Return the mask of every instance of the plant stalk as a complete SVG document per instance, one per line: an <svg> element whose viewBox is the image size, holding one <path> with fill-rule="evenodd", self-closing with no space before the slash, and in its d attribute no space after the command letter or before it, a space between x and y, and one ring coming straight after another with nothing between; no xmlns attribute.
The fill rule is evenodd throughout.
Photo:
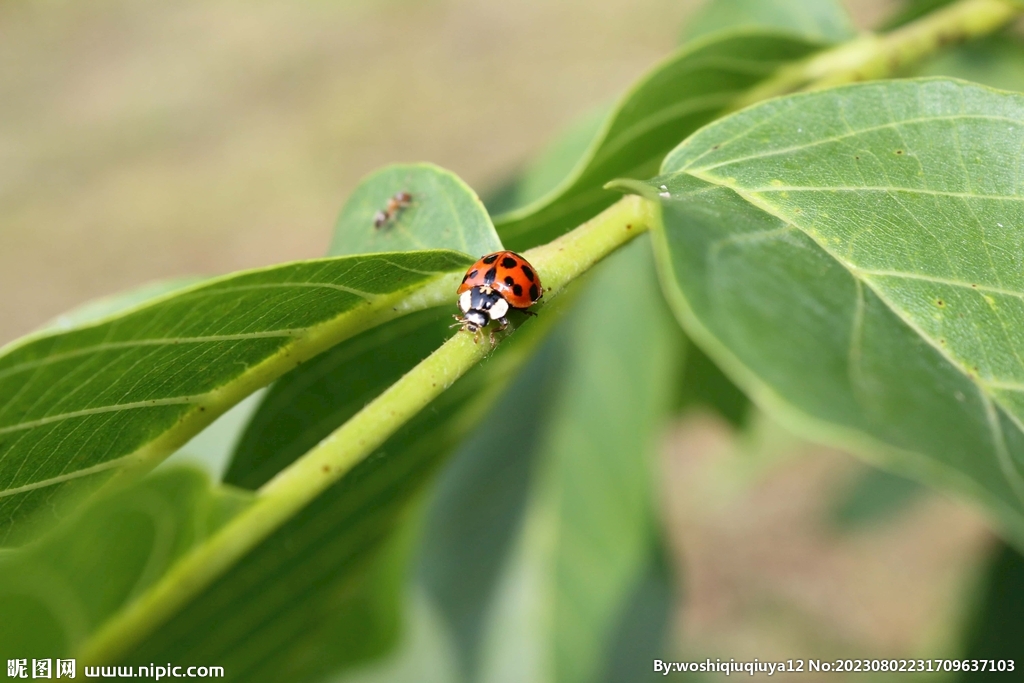
<svg viewBox="0 0 1024 683"><path fill-rule="evenodd" d="M472 334L459 332L338 429L260 488L255 502L232 519L210 539L183 557L161 580L104 625L81 649L78 656L90 665L115 662L232 565L386 441L397 430L490 353L491 347L486 339L476 342ZM588 222L550 243L523 254L535 267L544 284L546 302L606 256L649 228L656 208L644 198L628 195Z"/></svg>
<svg viewBox="0 0 1024 683"><path fill-rule="evenodd" d="M1014 0L960 0L885 35L865 34L851 41L815 55L799 63L780 69L776 75L751 90L730 107L730 111L735 111L765 99L802 90L814 90L853 82L886 78L895 76L946 47L990 34L1006 25L1019 16L1024 7Z"/></svg>

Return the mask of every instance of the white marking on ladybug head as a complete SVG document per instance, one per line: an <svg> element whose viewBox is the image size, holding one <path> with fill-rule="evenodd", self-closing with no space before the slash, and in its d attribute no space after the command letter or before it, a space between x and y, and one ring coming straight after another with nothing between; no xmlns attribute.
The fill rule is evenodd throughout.
<svg viewBox="0 0 1024 683"><path fill-rule="evenodd" d="M502 298L498 298L492 305L488 312L489 315L492 320L503 318L508 312L509 306L506 300Z"/></svg>
<svg viewBox="0 0 1024 683"><path fill-rule="evenodd" d="M472 290L465 290L460 296L458 300L458 305L462 312L464 313L468 312L471 308Z"/></svg>
<svg viewBox="0 0 1024 683"><path fill-rule="evenodd" d="M484 314L478 311L473 311L466 314L464 321L465 327L469 332L474 332L486 326L489 321Z"/></svg>

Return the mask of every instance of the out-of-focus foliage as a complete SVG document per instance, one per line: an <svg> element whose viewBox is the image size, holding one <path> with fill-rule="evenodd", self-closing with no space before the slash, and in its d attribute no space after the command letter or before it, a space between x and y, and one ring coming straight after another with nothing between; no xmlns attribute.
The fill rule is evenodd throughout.
<svg viewBox="0 0 1024 683"><path fill-rule="evenodd" d="M1024 39L1013 33L993 36L960 46L949 52L941 55L927 64L919 74L926 76L950 76L1002 89L1017 91L1024 91Z"/></svg>
<svg viewBox="0 0 1024 683"><path fill-rule="evenodd" d="M184 553L213 534L228 518L251 501L251 493L211 487L206 476L196 470L177 468L157 473L131 488L93 502L67 520L59 529L28 549L0 555L0 653L11 657L52 658L55 653L71 652L107 618L158 580Z"/></svg>
<svg viewBox="0 0 1024 683"><path fill-rule="evenodd" d="M924 487L910 479L875 468L868 468L841 492L830 511L833 524L841 531L855 531L867 529L885 520L890 519L906 509L925 492Z"/></svg>
<svg viewBox="0 0 1024 683"><path fill-rule="evenodd" d="M1024 622L1020 619L1024 609L1024 558L1018 550L1000 543L994 550L991 563L984 577L977 611L969 625L963 659L1004 661L1013 653L1024 652ZM987 681L993 678L992 672L969 671L958 676L957 681ZM1012 676L1014 674L999 674L994 675ZM1019 661L1014 661L1015 666L1019 667Z"/></svg>
<svg viewBox="0 0 1024 683"><path fill-rule="evenodd" d="M821 47L821 43L762 29L752 29L724 33L691 43L643 77L617 104L570 173L544 196L523 207L495 217L495 225L507 248L521 249L547 242L595 215L616 200L602 188L605 183L618 177L647 177L656 172L661 159L678 141L715 117L748 90L786 64L810 54ZM574 154L588 127L582 123L577 136L566 147ZM546 187L555 172L534 175L545 179L535 187ZM567 167L561 155L551 166L554 171Z"/></svg>
<svg viewBox="0 0 1024 683"><path fill-rule="evenodd" d="M829 0L718 0L705 3L685 27L684 39L689 40L724 29L747 27L771 28L828 43L839 42L853 38L855 30L845 8L841 2Z"/></svg>

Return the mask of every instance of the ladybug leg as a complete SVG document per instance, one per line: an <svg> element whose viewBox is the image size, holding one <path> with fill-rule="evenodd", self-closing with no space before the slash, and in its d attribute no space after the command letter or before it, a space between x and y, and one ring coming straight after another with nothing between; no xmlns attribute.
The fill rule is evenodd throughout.
<svg viewBox="0 0 1024 683"><path fill-rule="evenodd" d="M499 323L499 328L502 332L507 329L509 325L508 319L504 317L501 318L496 321Z"/></svg>
<svg viewBox="0 0 1024 683"><path fill-rule="evenodd" d="M524 314L530 317L537 317L538 314L530 310L526 309L521 309Z"/></svg>
<svg viewBox="0 0 1024 683"><path fill-rule="evenodd" d="M489 330L489 339L492 351L496 347L497 343L494 334L494 330L493 328ZM500 327L503 331L504 326Z"/></svg>

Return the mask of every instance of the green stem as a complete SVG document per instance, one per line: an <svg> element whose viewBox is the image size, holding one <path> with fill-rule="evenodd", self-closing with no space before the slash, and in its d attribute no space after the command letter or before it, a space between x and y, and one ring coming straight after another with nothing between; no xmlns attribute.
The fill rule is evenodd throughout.
<svg viewBox="0 0 1024 683"><path fill-rule="evenodd" d="M477 343L472 334L458 333L319 444L262 487L255 502L231 520L212 537L180 560L161 580L109 621L83 647L78 656L89 664L116 661L242 557L387 440L398 429L492 351L488 342ZM628 195L590 221L549 244L523 254L534 265L545 286L546 303L569 284L609 254L649 227L656 209L646 199Z"/></svg>
<svg viewBox="0 0 1024 683"><path fill-rule="evenodd" d="M818 89L854 82L895 76L945 47L989 34L1005 26L1020 14L1022 5L1012 0L960 0L883 36L867 34L783 69L734 103L730 110L738 110L765 99L807 89Z"/></svg>

